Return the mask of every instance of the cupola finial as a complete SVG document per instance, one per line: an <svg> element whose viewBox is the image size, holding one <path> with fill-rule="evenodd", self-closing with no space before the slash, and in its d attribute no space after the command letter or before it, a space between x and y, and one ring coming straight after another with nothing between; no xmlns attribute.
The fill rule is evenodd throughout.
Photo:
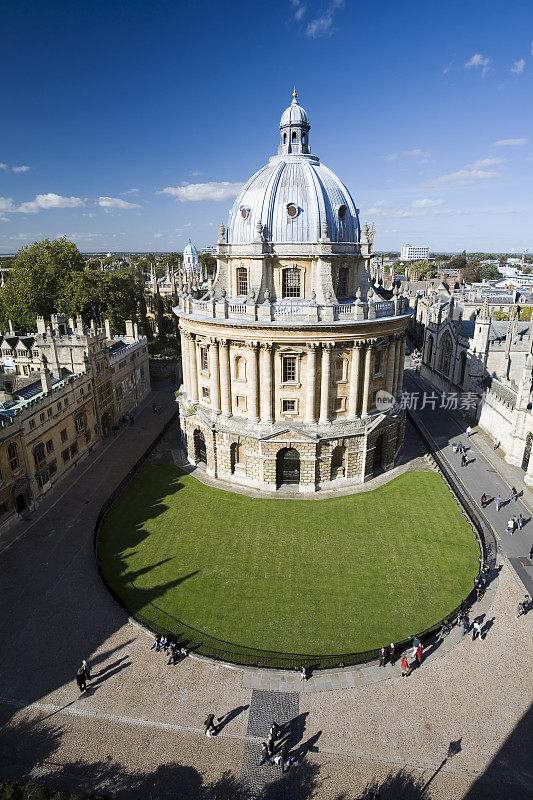
<svg viewBox="0 0 533 800"><path fill-rule="evenodd" d="M297 92L295 87L294 86L292 95L293 99L293 102L296 103L297 103Z"/></svg>

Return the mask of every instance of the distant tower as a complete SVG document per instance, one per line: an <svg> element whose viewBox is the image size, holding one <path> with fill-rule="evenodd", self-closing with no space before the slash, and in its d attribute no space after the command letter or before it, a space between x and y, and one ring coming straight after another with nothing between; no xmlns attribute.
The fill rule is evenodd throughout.
<svg viewBox="0 0 533 800"><path fill-rule="evenodd" d="M196 278L198 281L200 278L200 266L197 248L192 244L190 238L188 243L184 249L183 254L183 268L188 279Z"/></svg>

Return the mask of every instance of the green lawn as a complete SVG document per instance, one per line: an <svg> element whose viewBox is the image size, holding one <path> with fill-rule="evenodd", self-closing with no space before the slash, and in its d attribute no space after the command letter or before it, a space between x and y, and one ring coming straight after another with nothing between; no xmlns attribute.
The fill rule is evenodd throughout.
<svg viewBox="0 0 533 800"><path fill-rule="evenodd" d="M479 548L471 528L439 475L432 472L408 472L376 490L333 499L312 498L288 500L256 499L208 487L172 466L145 465L104 521L99 550L104 577L132 612L176 633L190 626L209 651L209 636L240 646L280 653L339 654L371 650L389 642L401 640L436 623L459 604L469 592L478 570Z"/></svg>

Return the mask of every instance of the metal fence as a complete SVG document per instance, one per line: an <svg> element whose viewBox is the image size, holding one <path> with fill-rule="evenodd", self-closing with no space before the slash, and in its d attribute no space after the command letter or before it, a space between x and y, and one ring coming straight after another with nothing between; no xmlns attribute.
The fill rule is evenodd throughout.
<svg viewBox="0 0 533 800"><path fill-rule="evenodd" d="M341 654L317 654L274 652L246 647L219 639L196 629L174 617L154 603L149 604L160 623L129 608L122 597L116 593L103 574L99 557L98 546L102 524L106 515L128 485L174 420L175 415L167 424L154 442L132 468L100 509L95 526L94 539L97 564L100 577L116 601L130 616L152 632L166 635L191 651L203 656L240 665L279 669L297 669L304 664L309 671L355 665L375 660L379 657L379 649ZM431 444L423 432L418 429L446 481L465 511L477 533L484 560L494 563L496 552L495 539L479 517L469 500L461 490L438 454L434 452ZM421 641L426 642L437 634L445 620L454 620L475 601L476 595L473 589L460 604L442 620L423 631L414 632ZM412 645L410 638L395 643L397 657ZM412 420L417 428L416 421Z"/></svg>

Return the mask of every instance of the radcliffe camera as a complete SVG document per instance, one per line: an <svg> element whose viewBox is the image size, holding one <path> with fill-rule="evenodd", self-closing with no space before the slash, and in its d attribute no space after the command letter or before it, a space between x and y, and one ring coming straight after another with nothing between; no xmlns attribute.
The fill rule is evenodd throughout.
<svg viewBox="0 0 533 800"><path fill-rule="evenodd" d="M2 652L0 656L0 799L48 800L532 800L533 731L529 666L533 655L533 243L531 239L533 8L521 2L434 5L379 3L364 15L353 0L304 0L247 4L37 0L3 8L3 61L6 67L0 166L0 548Z"/></svg>

